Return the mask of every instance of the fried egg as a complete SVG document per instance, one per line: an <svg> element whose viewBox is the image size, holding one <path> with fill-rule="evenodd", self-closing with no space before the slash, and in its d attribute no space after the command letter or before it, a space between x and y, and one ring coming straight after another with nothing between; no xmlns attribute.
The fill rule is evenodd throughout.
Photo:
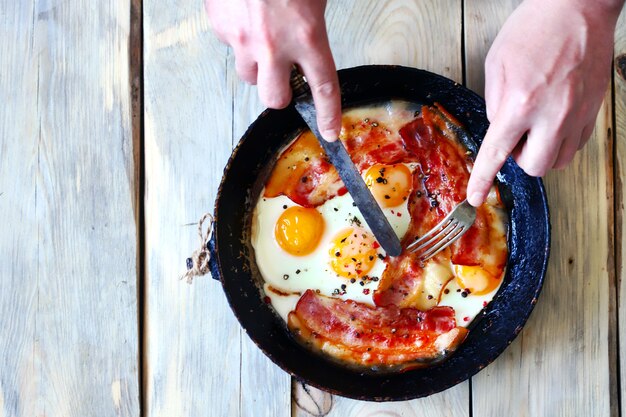
<svg viewBox="0 0 626 417"><path fill-rule="evenodd" d="M300 294L310 288L324 295L354 300L373 306L372 295L386 266L383 260L385 255L349 193L336 197L315 208L301 207L286 196L260 197L253 214L252 241L258 268L265 281L264 289L278 313L286 320L287 315L295 306ZM396 164L392 166L376 166L376 172L369 170L363 175L366 183L374 185L373 193L387 219L399 238L403 237L409 226L410 219L406 197L410 191L410 181L415 165L407 164ZM390 180L375 182L381 176Z"/></svg>
<svg viewBox="0 0 626 417"><path fill-rule="evenodd" d="M264 293L280 317L286 321L302 294L309 289L326 296L352 300L374 307L373 295L386 268L385 254L348 193L339 194L319 204L306 204L306 200L300 199L298 188L310 184L311 178L302 175L304 165L317 156L320 176L333 194L342 183L332 182L332 172L322 166L324 162L310 137L303 136L301 143L283 152L277 164L283 170L268 181L271 191L262 193L254 208L251 235L257 267L264 280ZM423 301L417 308L426 309L439 305L453 307L458 326L468 326L472 321L494 297L502 283L504 273L495 277L478 265L455 265L449 258L437 263L427 263L424 268ZM412 191L414 171L422 168L416 163L399 163L385 164L375 161L362 171L363 178L398 237L402 239L409 228L411 221L407 202ZM378 106L355 109L344 113L344 120L377 120L367 126L383 127L391 135L414 118L414 105L404 102L392 101ZM496 221L488 225L498 233L506 235L505 214L493 208ZM327 190L311 188L306 191L316 198L323 198ZM280 193L287 190L298 199ZM319 201L310 197L310 203Z"/></svg>

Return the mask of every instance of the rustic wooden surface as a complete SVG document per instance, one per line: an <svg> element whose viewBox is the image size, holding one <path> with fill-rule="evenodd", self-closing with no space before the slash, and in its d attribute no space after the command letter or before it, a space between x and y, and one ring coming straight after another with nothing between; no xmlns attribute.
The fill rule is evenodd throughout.
<svg viewBox="0 0 626 417"><path fill-rule="evenodd" d="M525 329L501 357L472 380L474 413L479 416L504 415L513 410L524 416L610 415L611 407L618 405L609 380L611 365L608 354L617 347L609 335L609 323L615 319L614 298L615 289L612 244L613 179L612 166L612 107L610 90L597 121L594 137L568 168L561 172L550 172L544 179L551 211L552 235L551 258L544 287L538 303ZM468 65L468 86L482 94L484 87L484 71L482 65L490 44L508 15L521 1L466 2L466 54Z"/></svg>
<svg viewBox="0 0 626 417"><path fill-rule="evenodd" d="M626 371L624 367L626 363L626 307L623 302L626 298L626 272L624 268L624 260L626 256L626 248L623 242L623 237L626 232L624 200L626 179L626 49L626 8L621 14L617 27L614 54L615 56L613 78L614 87L615 137L614 181L615 185L615 272L618 285L617 298L617 306L618 316L616 324L612 331L618 333L618 343L619 349L615 359L621 366L614 370L615 376L614 386L620 387L619 395L621 407L619 415L626 415Z"/></svg>
<svg viewBox="0 0 626 417"><path fill-rule="evenodd" d="M552 255L544 290L524 331L496 361L472 379L442 393L420 400L375 404L333 396L297 382L268 360L242 331L227 304L219 283L207 277L188 284L179 280L187 256L199 245L195 221L211 208L224 165L239 137L262 110L254 89L237 80L232 52L213 37L200 0L69 2L0 2L0 140L0 310L3 325L0 334L0 417L27 416L323 416L626 416L626 371L626 310L620 301L624 299L623 193L626 128L626 13L616 33L614 75L591 142L566 170L546 176L553 228ZM419 67L443 74L482 93L484 57L499 28L520 0L399 0L359 2L335 0L328 3L327 23L338 68L386 62Z"/></svg>
<svg viewBox="0 0 626 417"><path fill-rule="evenodd" d="M130 1L118 0L59 2L1 0L0 5L0 264L0 416L140 416L138 333L136 187L129 89L129 59Z"/></svg>

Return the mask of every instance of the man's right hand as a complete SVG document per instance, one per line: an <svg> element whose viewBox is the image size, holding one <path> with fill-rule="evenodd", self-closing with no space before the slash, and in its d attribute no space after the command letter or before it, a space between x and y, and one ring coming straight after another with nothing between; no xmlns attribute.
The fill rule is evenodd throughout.
<svg viewBox="0 0 626 417"><path fill-rule="evenodd" d="M258 93L262 103L271 108L284 108L291 102L291 91L289 79L293 64L297 64L304 74L311 88L316 108L319 128L324 138L331 141L337 139L341 126L341 105L338 79L327 36L324 15L326 0L205 0L206 9L213 29L220 40L230 45L234 50L236 61L236 69L240 78L249 83L258 85Z"/></svg>

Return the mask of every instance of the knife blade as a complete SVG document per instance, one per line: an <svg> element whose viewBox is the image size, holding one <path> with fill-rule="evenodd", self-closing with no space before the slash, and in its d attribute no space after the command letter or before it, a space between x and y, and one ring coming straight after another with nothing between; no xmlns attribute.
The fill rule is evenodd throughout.
<svg viewBox="0 0 626 417"><path fill-rule="evenodd" d="M403 250L399 239L352 161L340 139L330 143L322 138L317 125L316 112L310 88L299 70L294 69L291 74L290 82L293 92L293 100L296 109L319 142L332 164L337 170L339 175L363 217L381 246L389 256L398 256Z"/></svg>

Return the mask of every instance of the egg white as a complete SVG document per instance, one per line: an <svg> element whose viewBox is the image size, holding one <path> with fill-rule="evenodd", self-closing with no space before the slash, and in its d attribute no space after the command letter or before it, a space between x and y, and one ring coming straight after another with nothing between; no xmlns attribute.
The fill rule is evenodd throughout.
<svg viewBox="0 0 626 417"><path fill-rule="evenodd" d="M495 296L501 285L490 292L486 294L480 295L468 294L463 292L463 288L459 286L458 281L454 278L448 282L441 294L439 306L448 306L454 308L456 321L458 326L467 327L472 321L492 300Z"/></svg>
<svg viewBox="0 0 626 417"><path fill-rule="evenodd" d="M351 283L349 279L337 275L330 265L331 256L329 252L336 234L350 227L358 227L372 233L350 195L346 194L329 200L317 208L324 219L325 227L318 246L310 255L294 256L283 250L276 241L274 231L276 223L285 209L297 205L287 197L259 198L254 210L251 240L258 268L265 281L264 292L279 316L286 322L290 311L294 310L301 294L308 289L313 289L324 295L344 299L349 299L374 307L372 296L380 281L364 281L364 285L360 285L361 280ZM500 287L487 294L481 295L467 294L463 297L463 290L453 277L445 285L440 293L439 306L449 306L454 308L458 326L468 326L472 321L494 297ZM347 116L367 117L385 124L391 131L396 131L414 116L415 107L409 103L395 101L381 106L353 109L347 112ZM391 208L381 208L400 240L407 231L411 221L406 200L401 205ZM440 281L444 282L454 269L447 263L441 268L427 268L426 274L443 274ZM380 278L387 264L377 257L375 263L367 275ZM418 164L404 164L413 172ZM501 223L491 227L506 227L504 219ZM384 255L383 248L378 248L377 253Z"/></svg>
<svg viewBox="0 0 626 417"><path fill-rule="evenodd" d="M330 250L337 234L348 228L354 227L362 229L371 234L371 229L367 225L357 207L353 205L353 198L348 194L331 199L317 208L324 219L325 227L317 248L310 254L303 256L292 255L283 250L276 241L274 232L276 223L285 209L298 205L285 196L270 198L260 198L253 215L252 240L257 266L266 283L265 292L283 319L296 304L298 297L286 297L269 290L270 286L284 293L302 293L308 289L318 290L321 294L346 299L350 299L373 306L372 295L379 281L366 280L362 286L359 279L352 283L346 278L338 275L332 268L330 264L331 257ZM398 207L382 209L391 225L400 238L406 233L410 220L406 201ZM366 274L370 277L381 277L386 265L382 260L377 257L371 270ZM384 249L378 248L376 253L384 256Z"/></svg>

